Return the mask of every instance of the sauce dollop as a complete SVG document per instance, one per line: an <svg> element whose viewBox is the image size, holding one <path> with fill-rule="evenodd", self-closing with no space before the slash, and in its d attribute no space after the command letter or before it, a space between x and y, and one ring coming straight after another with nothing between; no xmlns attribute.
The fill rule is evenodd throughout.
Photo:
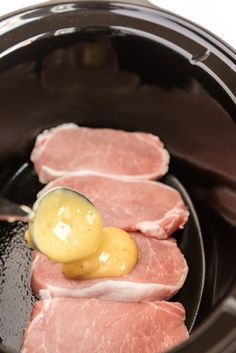
<svg viewBox="0 0 236 353"><path fill-rule="evenodd" d="M134 241L127 232L118 228L110 227L103 228L103 222L99 213L93 204L85 197L72 189L63 187L59 187L50 190L44 194L35 202L30 216L29 225L25 235L25 239L30 246L38 250L44 254L50 259L63 264L63 273L67 278L76 279L86 279L106 277L117 277L127 274L132 271L137 261L138 254L136 245Z"/></svg>

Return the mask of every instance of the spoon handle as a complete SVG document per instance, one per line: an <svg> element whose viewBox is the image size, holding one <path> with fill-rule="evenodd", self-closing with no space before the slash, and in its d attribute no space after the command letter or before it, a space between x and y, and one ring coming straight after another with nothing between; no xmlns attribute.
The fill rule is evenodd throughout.
<svg viewBox="0 0 236 353"><path fill-rule="evenodd" d="M30 208L26 206L22 205L20 205L0 195L0 221L14 222L17 221L23 221L27 222L28 220L28 215L30 211Z"/></svg>

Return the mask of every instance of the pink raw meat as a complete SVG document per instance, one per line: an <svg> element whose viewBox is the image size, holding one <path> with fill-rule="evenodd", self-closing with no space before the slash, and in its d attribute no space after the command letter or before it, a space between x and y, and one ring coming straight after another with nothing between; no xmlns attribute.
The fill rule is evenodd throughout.
<svg viewBox="0 0 236 353"><path fill-rule="evenodd" d="M25 330L21 353L129 353L163 353L184 341L188 338L188 333L184 323L185 317L185 312L183 306L179 303L160 302L130 303L110 302L94 299L87 300L83 299L63 298L55 298L37 302L34 307L30 320Z"/></svg>
<svg viewBox="0 0 236 353"><path fill-rule="evenodd" d="M120 178L96 176L92 175L82 176L70 175L55 180L49 183L40 193L57 186L64 186L73 188L84 195L91 200L102 215L105 225L117 227L130 231L140 231L146 235L155 237L161 239L166 239L176 230L183 227L187 220L189 213L179 193L173 188L159 182L139 180L132 181L124 180Z"/></svg>
<svg viewBox="0 0 236 353"><path fill-rule="evenodd" d="M168 152L164 149L163 144L158 137L148 133L140 132L127 132L119 130L107 129L98 129L79 127L72 123L68 124L64 124L55 128L45 131L37 137L35 145L30 158L33 162L40 181L46 183L61 176L71 173L76 173L81 176L85 173L105 175L121 175L134 179L154 179L162 176L168 171L169 156Z"/></svg>
<svg viewBox="0 0 236 353"><path fill-rule="evenodd" d="M137 233L130 233L137 245L139 253L138 263L130 274L117 278L105 278L89 280L71 280L66 278L62 272L62 265L52 261L39 252L35 252L32 267L32 287L36 295L43 299L53 297L76 297L87 298L96 297L106 300L129 301L135 301L158 300L166 299L174 295L183 285L187 275L188 267L185 260L174 239L162 240L145 237Z"/></svg>

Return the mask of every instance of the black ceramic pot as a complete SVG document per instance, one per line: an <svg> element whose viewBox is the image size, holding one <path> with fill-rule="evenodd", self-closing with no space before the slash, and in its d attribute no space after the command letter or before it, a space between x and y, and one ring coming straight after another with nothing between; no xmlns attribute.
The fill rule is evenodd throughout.
<svg viewBox="0 0 236 353"><path fill-rule="evenodd" d="M236 327L236 263L235 259L236 243L236 94L235 51L211 34L192 23L141 1L79 1L73 2L50 3L7 16L0 21L0 181L1 193L14 201L31 205L41 187L28 160L36 135L45 128L72 121L85 126L118 128L130 131L148 131L159 135L171 153L171 162L169 174L163 181L176 187L181 191L191 211L190 223L176 237L189 265L189 274L185 285L175 298L185 306L187 316L186 323L191 333L190 339L174 351L184 353L232 353L236 351L235 333ZM22 331L35 299L31 291L29 280L31 254L23 242L24 223L7 224L2 222L0 226L0 307L0 352L19 351Z"/></svg>

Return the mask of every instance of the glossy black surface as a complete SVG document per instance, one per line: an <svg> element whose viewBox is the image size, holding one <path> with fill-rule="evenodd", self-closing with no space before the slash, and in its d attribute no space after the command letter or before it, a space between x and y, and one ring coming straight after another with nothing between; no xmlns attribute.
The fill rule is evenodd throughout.
<svg viewBox="0 0 236 353"><path fill-rule="evenodd" d="M93 3L87 5L75 4L53 6L31 11L2 25L0 47L1 53L0 70L0 163L1 169L0 180L8 196L18 202L30 202L39 188L30 178L35 178L31 172L25 174L25 179L9 179L22 165L22 160L27 161L36 135L43 129L65 122L73 121L85 126L108 127L151 132L160 136L171 153L170 173L176 177L187 191L195 208L201 227L206 258L206 280L192 341L192 348L185 345L183 352L195 352L194 341L205 327L204 320L214 317L211 312L231 290L235 282L236 215L236 167L235 158L236 144L235 79L231 51L212 37L185 21L166 13L136 6L117 4L105 4L98 9ZM177 298L186 305L189 328L196 308L197 292L194 288L199 287L202 259L199 244L192 239L200 239L189 232L190 223L186 228L181 244L190 266L190 274L185 286ZM86 51L94 50L98 52L99 61L85 66ZM16 325L8 335L4 333L4 342L15 347L19 344L19 332L16 340L9 338L16 333ZM22 327L29 305L21 320L16 322L17 328ZM4 302L15 315L10 301ZM211 336L211 342L221 337L216 334ZM202 340L202 352L208 343ZM8 276L9 284L14 278L13 274ZM16 262L10 252L9 261ZM8 324L7 315L3 320L3 324Z"/></svg>

